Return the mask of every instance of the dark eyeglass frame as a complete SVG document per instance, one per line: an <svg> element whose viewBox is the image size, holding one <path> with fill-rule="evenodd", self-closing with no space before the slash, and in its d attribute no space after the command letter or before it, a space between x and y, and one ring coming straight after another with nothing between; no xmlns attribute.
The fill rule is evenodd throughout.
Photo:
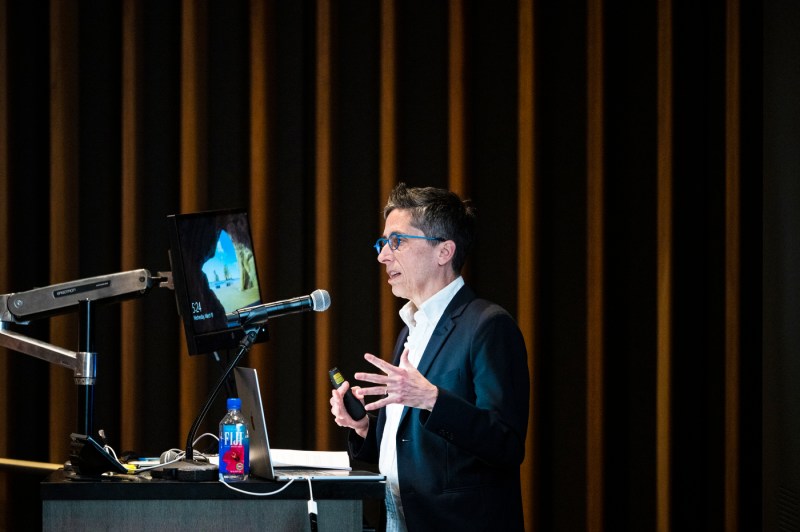
<svg viewBox="0 0 800 532"><path fill-rule="evenodd" d="M440 237L432 237L420 235L411 235L393 232L387 237L378 238L374 245L377 252L379 255L385 245L389 244L390 249L393 251L397 250L402 243L403 239L420 239L432 241L445 242L447 239Z"/></svg>

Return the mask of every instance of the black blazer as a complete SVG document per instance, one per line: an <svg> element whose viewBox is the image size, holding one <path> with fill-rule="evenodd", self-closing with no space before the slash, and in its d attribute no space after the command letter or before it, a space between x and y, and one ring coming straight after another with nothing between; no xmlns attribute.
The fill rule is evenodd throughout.
<svg viewBox="0 0 800 532"><path fill-rule="evenodd" d="M523 530L523 522L519 469L524 457L529 405L529 377L524 340L518 327L510 315L498 305L477 298L471 289L464 285L450 303L438 323L418 366L419 371L440 390L433 412L406 407L403 411L397 434L397 458L402 503L409 532L434 530L441 532L452 530ZM376 417L371 417L367 439L362 439L350 431L349 449L352 458L377 464L381 438L386 418L382 408ZM407 326L400 333L394 352L394 365L398 364L408 332Z"/></svg>

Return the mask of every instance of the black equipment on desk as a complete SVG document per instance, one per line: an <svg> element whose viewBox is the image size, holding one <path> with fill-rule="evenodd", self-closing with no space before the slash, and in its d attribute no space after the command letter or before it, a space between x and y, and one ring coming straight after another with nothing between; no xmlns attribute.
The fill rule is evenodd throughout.
<svg viewBox="0 0 800 532"><path fill-rule="evenodd" d="M106 472L127 473L126 468L120 463L96 441L91 436L75 433L71 433L70 462L74 470L77 474L95 476Z"/></svg>

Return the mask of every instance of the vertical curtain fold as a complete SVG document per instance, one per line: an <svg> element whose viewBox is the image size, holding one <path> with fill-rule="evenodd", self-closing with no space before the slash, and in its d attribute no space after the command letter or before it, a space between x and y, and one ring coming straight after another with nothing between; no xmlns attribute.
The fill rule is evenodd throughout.
<svg viewBox="0 0 800 532"><path fill-rule="evenodd" d="M740 290L741 274L740 253L741 243L740 209L741 195L740 121L741 91L740 58L741 54L740 11L739 0L728 0L726 4L725 97L725 301L725 465L724 493L725 531L730 532L739 531L740 437L740 351L741 303Z"/></svg>
<svg viewBox="0 0 800 532"><path fill-rule="evenodd" d="M333 65L331 5L329 0L319 0L317 4L316 65L316 114L315 133L316 137L315 199L315 211L316 223L314 227L315 251L315 281L317 286L332 287L334 276L332 255L338 252L331 242L337 226L333 211L334 179L334 140L332 136L332 114L334 77ZM333 323L330 313L325 312L315 318L314 350L315 358L312 368L314 375L323 376L333 366L330 352L334 339ZM327 449L331 447L332 428L326 398L329 394L330 384L325 378L317 378L314 392L317 399L314 410L316 421L316 448Z"/></svg>
<svg viewBox="0 0 800 532"><path fill-rule="evenodd" d="M450 0L449 5L449 49L448 74L449 94L448 127L449 137L448 150L449 172L449 188L463 197L468 197L468 183L469 177L466 165L466 129L467 112L465 104L465 43L464 38L465 26L465 6L462 0Z"/></svg>
<svg viewBox="0 0 800 532"><path fill-rule="evenodd" d="M380 140L379 196L375 202L381 209L386 201L391 190L397 181L397 147L396 100L398 96L396 88L397 64L396 33L397 16L395 0L381 0L380 23L381 27L380 42L380 80L379 84L380 98ZM379 277L378 289L380 306L380 357L390 360L397 330L395 309L395 298L386 287L385 278ZM378 214L375 235L380 235L384 229L383 217Z"/></svg>
<svg viewBox="0 0 800 532"><path fill-rule="evenodd" d="M274 237L275 203L272 184L274 180L272 143L274 124L272 79L275 71L274 66L275 40L274 7L271 1L251 0L250 5L250 143L249 214L254 249L262 294L275 294L276 290L274 262L268 253L277 245ZM267 343L253 345L248 364L264 376L274 373L274 349ZM274 404L277 399L274 385L262 388L264 404Z"/></svg>
<svg viewBox="0 0 800 532"><path fill-rule="evenodd" d="M656 527L659 532L668 532L670 528L671 498L671 428L673 420L671 415L672 327L672 293L673 203L672 199L673 115L672 86L673 81L672 48L672 0L658 0L657 40L658 44L657 91L658 130L657 135L657 273L657 331L656 416L657 421L656 478Z"/></svg>
<svg viewBox="0 0 800 532"><path fill-rule="evenodd" d="M140 232L142 204L139 191L140 109L140 71L139 67L140 47L140 9L137 0L125 0L123 7L122 32L122 154L120 211L121 215L121 271L128 271L141 267L142 261ZM120 344L120 390L122 411L135 412L141 408L140 383L124 376L141 374L143 367L140 355L142 347L139 331L143 328L142 309L140 305L126 303L121 305ZM123 447L130 449L143 449L145 444L145 436L140 429L141 425L134 416L122 416L120 428Z"/></svg>
<svg viewBox="0 0 800 532"><path fill-rule="evenodd" d="M527 530L537 530L535 524L539 506L537 494L537 424L539 405L537 401L537 364L536 319L537 257L538 239L536 219L537 208L536 199L536 124L535 97L536 91L534 21L535 12L533 0L521 0L519 5L518 68L518 122L519 154L517 201L518 214L517 269L517 319L525 341L528 353L528 366L531 385L531 394L525 459L521 469L521 476L523 500L529 502L523 505Z"/></svg>
<svg viewBox="0 0 800 532"><path fill-rule="evenodd" d="M207 99L206 70L207 14L204 3L197 0L182 0L181 41L180 164L180 212L186 213L208 210L207 187L208 183L207 168ZM207 357L189 357L184 338L181 334L180 379L180 435L187 435L206 396L205 387L197 385L202 382L207 382Z"/></svg>
<svg viewBox="0 0 800 532"><path fill-rule="evenodd" d="M50 283L60 283L78 278L78 256L74 251L78 247L79 219L79 197L78 178L79 174L78 147L78 74L79 62L77 50L78 42L78 7L72 2L56 0L51 3L50 75L51 79L50 126ZM50 427L54 434L68 434L76 429L77 410L69 399L76 397L72 374L53 364L50 368ZM50 318L50 343L73 350L78 349L77 318L71 315ZM55 461L66 460L66 449L63 438L50 438L50 458Z"/></svg>
<svg viewBox="0 0 800 532"><path fill-rule="evenodd" d="M589 0L587 7L587 225L587 252L586 257L587 301L586 362L587 384L586 396L587 420L587 469L586 474L587 530L591 532L601 532L603 528L604 482L604 258L604 133L603 0Z"/></svg>

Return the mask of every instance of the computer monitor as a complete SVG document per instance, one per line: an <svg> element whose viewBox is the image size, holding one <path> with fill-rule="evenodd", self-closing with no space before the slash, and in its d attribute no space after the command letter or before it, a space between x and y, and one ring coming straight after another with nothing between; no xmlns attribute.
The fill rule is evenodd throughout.
<svg viewBox="0 0 800 532"><path fill-rule="evenodd" d="M194 355L203 354L236 347L245 333L240 326L229 326L225 315L240 308L260 304L261 298L251 234L247 212L242 209L168 215L169 252L178 311L183 323L189 354ZM266 329L259 334L257 341L266 340Z"/></svg>

